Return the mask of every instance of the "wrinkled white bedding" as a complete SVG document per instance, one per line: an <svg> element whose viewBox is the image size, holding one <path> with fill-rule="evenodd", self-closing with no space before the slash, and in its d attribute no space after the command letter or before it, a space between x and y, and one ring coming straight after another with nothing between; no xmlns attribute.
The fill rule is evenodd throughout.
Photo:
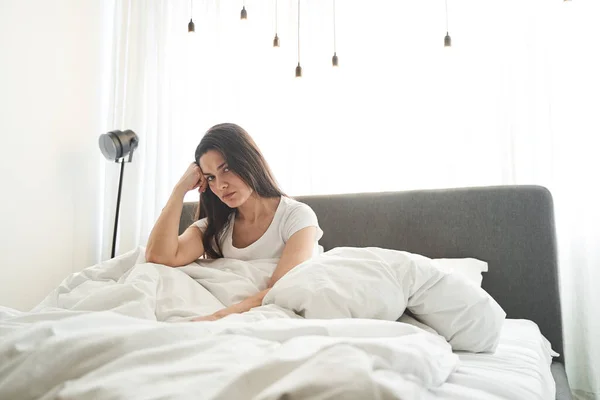
<svg viewBox="0 0 600 400"><path fill-rule="evenodd" d="M303 398L428 398L428 389L441 385L457 366L458 358L442 338L408 324L360 319L306 320L276 305L262 306L242 315L233 315L215 322L187 322L191 317L210 313L263 289L273 267L269 261L251 263L219 260L177 269L143 262L143 248L89 269L69 278L31 312L23 313L4 308L0 309L0 399L170 399L181 398L256 399Z"/></svg>
<svg viewBox="0 0 600 400"><path fill-rule="evenodd" d="M280 279L263 299L263 304L274 304L296 312L309 319L358 318L395 321L408 309L422 322L433 329L450 343L453 350L476 352L493 352L497 346L506 314L499 304L481 287L466 280L463 276L441 268L429 258L408 252L372 247L363 248L347 247L338 247L297 266Z"/></svg>
<svg viewBox="0 0 600 400"><path fill-rule="evenodd" d="M142 247L118 258L87 269L69 278L28 314L0 307L0 399L247 399L278 399L282 398L341 399L545 399L554 387L544 368L549 365L549 354L537 327L527 330L529 343L538 353L513 360L506 350L514 350L520 336L508 336L508 343L501 340L498 348L504 364L497 364L494 354L462 354L458 357L443 338L404 323L363 319L307 320L276 304L262 306L240 315L232 315L216 322L187 322L192 317L209 314L264 289L276 260L249 262L229 260L206 261L176 269L144 262ZM501 383L510 381L510 375L520 384L515 390ZM483 360L479 373L472 360ZM487 378L496 384L486 384Z"/></svg>
<svg viewBox="0 0 600 400"><path fill-rule="evenodd" d="M499 345L494 354L475 354L463 352L458 353L460 360L458 367L444 384L432 390L438 400L461 400L465 399L480 400L506 400L515 399L554 400L556 393L555 383L549 367L553 356L558 356L551 349L550 344L541 334L537 325L531 321L507 319L504 324Z"/></svg>

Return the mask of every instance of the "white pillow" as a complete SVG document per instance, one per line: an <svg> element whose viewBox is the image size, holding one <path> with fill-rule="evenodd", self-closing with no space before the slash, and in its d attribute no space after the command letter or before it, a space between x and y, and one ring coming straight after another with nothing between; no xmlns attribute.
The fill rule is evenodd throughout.
<svg viewBox="0 0 600 400"><path fill-rule="evenodd" d="M289 309L306 318L326 319L341 318L366 318L388 320L397 320L405 310L408 299L408 292L400 280L396 278L395 270L387 263L380 261L374 253L362 249L343 248L328 251L297 266L287 273L272 287L263 300L263 305L274 304Z"/></svg>
<svg viewBox="0 0 600 400"><path fill-rule="evenodd" d="M451 273L439 267L429 258L405 252L375 248L346 248L333 249L294 268L278 281L265 297L262 304L274 304L291 310L307 318L361 318L397 320L407 307L418 320L432 328L447 340L455 350L479 352L495 350L505 314L499 305L482 289L457 274Z"/></svg>
<svg viewBox="0 0 600 400"><path fill-rule="evenodd" d="M439 268L433 261L425 257L413 254L411 256L417 264L421 274L422 284L410 297L407 306L416 319L432 328L452 345L453 350L458 350L474 352L494 352L497 346L506 314L497 302L483 289L469 280L465 279L463 275Z"/></svg>
<svg viewBox="0 0 600 400"><path fill-rule="evenodd" d="M488 263L474 258L469 258L451 259L446 258L442 259L432 259L433 263L442 270L459 274L471 282L475 283L477 286L481 287L483 277L482 272L488 272Z"/></svg>
<svg viewBox="0 0 600 400"><path fill-rule="evenodd" d="M435 335L439 335L434 329L420 322L406 313L405 313L396 321L404 323L417 327Z"/></svg>

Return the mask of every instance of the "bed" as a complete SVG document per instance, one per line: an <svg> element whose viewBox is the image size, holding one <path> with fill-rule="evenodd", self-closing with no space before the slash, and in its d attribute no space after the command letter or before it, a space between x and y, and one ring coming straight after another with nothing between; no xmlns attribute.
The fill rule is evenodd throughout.
<svg viewBox="0 0 600 400"><path fill-rule="evenodd" d="M178 269L145 262L143 246L69 276L39 304L27 313L0 306L0 399L176 399L199 398L222 399L414 399L450 400L467 399L497 400L571 399L564 363L552 202L549 192L542 187L523 186L304 197L298 198L313 208L325 233L320 243L327 252L287 273L271 290L260 307L213 322L186 322L195 316L206 315L264 289L276 260L200 260ZM302 279L312 270L333 273L331 269L313 268L320 262L337 261L335 254L364 254L370 250L398 260L417 258L425 267L432 259L473 257L488 262L489 270L483 277L483 288L503 307L508 319L501 318L494 353L461 351L438 334L426 332L428 327L414 323L397 323L398 309L384 318L311 318L285 301L310 301L314 297L303 295ZM366 302L396 308L379 284ZM179 231L191 224L195 204L185 204ZM490 296L479 288L433 268L447 280L455 279L464 289ZM435 285L408 296L428 298ZM347 287L359 287L352 275ZM324 296L339 296L335 290ZM366 267L369 277L375 270Z"/></svg>
<svg viewBox="0 0 600 400"><path fill-rule="evenodd" d="M324 235L320 243L326 250L342 246L368 247L373 246L409 251L433 258L449 258L472 257L489 262L489 271L484 274L483 287L503 308L510 319L527 319L535 322L560 356L553 360L552 371L556 385L556 399L565 400L572 398L564 368L563 339L554 216L552 196L547 189L537 186L499 186L492 187L320 196L300 197L296 199L311 206L317 215ZM195 204L187 204L180 228L188 225L195 208Z"/></svg>
<svg viewBox="0 0 600 400"><path fill-rule="evenodd" d="M472 257L489 262L489 271L484 274L483 287L503 308L510 319L527 319L535 322L560 356L551 364L556 386L557 399L572 399L564 368L563 339L553 202L549 190L538 186L503 186L492 187L439 190L310 197L301 197L297 200L308 203L318 215L320 224L325 234L321 242L325 249L341 246L375 246L409 251L433 258L449 258Z"/></svg>

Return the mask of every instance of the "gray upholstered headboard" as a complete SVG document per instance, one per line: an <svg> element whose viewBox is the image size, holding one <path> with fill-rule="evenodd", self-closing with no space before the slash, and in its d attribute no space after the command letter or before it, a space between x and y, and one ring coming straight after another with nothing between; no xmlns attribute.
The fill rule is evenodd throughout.
<svg viewBox="0 0 600 400"><path fill-rule="evenodd" d="M546 188L535 186L500 186L476 188L299 197L295 199L310 205L317 215L324 235L320 242L326 250L340 246L366 247L371 246L410 251L434 258L474 257L488 262L490 272L484 273L483 286L505 310L509 318L525 318L537 323L556 351L563 355L563 343L554 219L552 196ZM180 227L182 231L191 223L196 204L189 203L185 205Z"/></svg>

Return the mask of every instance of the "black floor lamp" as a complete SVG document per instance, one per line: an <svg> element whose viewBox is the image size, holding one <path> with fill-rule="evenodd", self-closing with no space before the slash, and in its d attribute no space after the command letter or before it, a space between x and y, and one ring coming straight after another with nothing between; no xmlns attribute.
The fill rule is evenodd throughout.
<svg viewBox="0 0 600 400"><path fill-rule="evenodd" d="M116 130L100 135L99 140L100 150L106 159L117 162L121 161L120 175L118 189L115 218L111 255L111 259L115 257L115 253L117 233L119 213L121 197L122 185L124 171L125 157L129 155L128 162L132 161L133 154L139 143L138 137L133 131L129 130L122 131Z"/></svg>

